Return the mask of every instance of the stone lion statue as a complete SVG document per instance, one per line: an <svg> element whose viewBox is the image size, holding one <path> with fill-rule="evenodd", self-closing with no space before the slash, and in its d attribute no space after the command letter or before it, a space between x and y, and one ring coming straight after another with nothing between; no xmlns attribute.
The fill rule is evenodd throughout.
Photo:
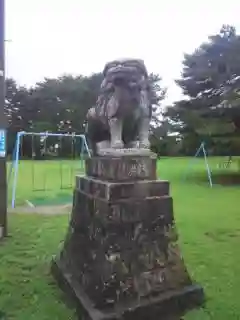
<svg viewBox="0 0 240 320"><path fill-rule="evenodd" d="M147 71L143 60L131 59L121 59L107 63L103 71L104 78L101 85L100 93L95 106L88 111L87 118L87 132L88 141L95 155L102 149L121 149L128 148L149 149L149 128L152 111L151 97L152 93Z"/></svg>

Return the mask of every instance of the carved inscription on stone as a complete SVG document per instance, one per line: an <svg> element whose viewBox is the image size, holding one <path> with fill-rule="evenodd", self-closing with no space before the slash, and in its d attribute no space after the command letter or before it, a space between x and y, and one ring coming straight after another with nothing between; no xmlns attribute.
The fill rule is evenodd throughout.
<svg viewBox="0 0 240 320"><path fill-rule="evenodd" d="M130 176L128 177L136 177L141 176L146 174L147 170L146 166L142 163L135 163L131 165L128 175Z"/></svg>

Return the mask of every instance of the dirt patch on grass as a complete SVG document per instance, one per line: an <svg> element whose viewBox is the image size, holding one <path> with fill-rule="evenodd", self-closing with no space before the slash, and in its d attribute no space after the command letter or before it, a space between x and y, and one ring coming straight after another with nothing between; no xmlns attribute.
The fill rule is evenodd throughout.
<svg viewBox="0 0 240 320"><path fill-rule="evenodd" d="M9 213L30 214L37 214L50 215L67 214L71 212L72 207L72 203L63 205L41 206L34 207L26 206L22 206L14 208L15 209L9 208L8 211Z"/></svg>

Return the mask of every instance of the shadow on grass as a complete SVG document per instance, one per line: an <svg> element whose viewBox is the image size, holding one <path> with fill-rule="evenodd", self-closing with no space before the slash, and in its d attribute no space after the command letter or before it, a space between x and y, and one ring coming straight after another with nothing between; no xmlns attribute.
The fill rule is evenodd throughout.
<svg viewBox="0 0 240 320"><path fill-rule="evenodd" d="M72 202L72 195L73 194L60 192L60 193L55 194L55 195L50 197L42 196L36 196L31 198L30 201L34 206L38 206L55 205L62 205L67 204Z"/></svg>
<svg viewBox="0 0 240 320"><path fill-rule="evenodd" d="M239 173L235 173L231 172L232 173L221 173L213 175L214 183L224 185L240 185L240 171Z"/></svg>
<svg viewBox="0 0 240 320"><path fill-rule="evenodd" d="M212 177L212 183L216 185L229 186L234 186L239 185L240 187L240 172L235 172L229 171L231 172L222 171L218 171L220 172L212 172L211 179ZM206 173L195 173L188 177L186 181L199 184L209 184L209 182L208 177Z"/></svg>

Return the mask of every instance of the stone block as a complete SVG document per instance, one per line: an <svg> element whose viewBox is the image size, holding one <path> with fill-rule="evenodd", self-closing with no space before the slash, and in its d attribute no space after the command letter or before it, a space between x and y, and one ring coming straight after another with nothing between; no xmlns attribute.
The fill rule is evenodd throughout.
<svg viewBox="0 0 240 320"><path fill-rule="evenodd" d="M173 204L171 196L153 197L147 197L141 200L139 199L125 199L115 200L110 202L105 199L97 198L89 194L86 194L76 189L74 194L75 202L74 202L72 218L74 224L74 228L82 227L92 219L97 219L99 223L106 225L118 224L118 229L125 223L136 223L148 221L152 222L156 220L163 225L171 224L173 220Z"/></svg>
<svg viewBox="0 0 240 320"><path fill-rule="evenodd" d="M169 181L153 180L144 180L121 182L113 182L109 181L99 180L89 177L76 176L76 189L97 198L102 198L106 200L111 202L111 201L129 198L141 199L144 197L151 197L164 196L169 195Z"/></svg>
<svg viewBox="0 0 240 320"><path fill-rule="evenodd" d="M130 157L124 156L122 157L115 157L111 158L107 157L96 157L87 159L85 163L87 176L94 177L100 179L112 181L130 181L147 179L150 180L156 180L156 157L138 156Z"/></svg>
<svg viewBox="0 0 240 320"><path fill-rule="evenodd" d="M60 261L53 259L51 267L51 271L55 278L59 287L63 290L68 298L74 303L79 320L140 320L181 320L184 313L188 310L203 306L204 293L202 287L196 284L185 287L177 291L173 291L169 294L161 295L157 295L150 299L146 299L133 303L129 302L128 304L120 305L117 309L103 310L98 310L83 290L79 282L74 279L69 275L68 270Z"/></svg>

